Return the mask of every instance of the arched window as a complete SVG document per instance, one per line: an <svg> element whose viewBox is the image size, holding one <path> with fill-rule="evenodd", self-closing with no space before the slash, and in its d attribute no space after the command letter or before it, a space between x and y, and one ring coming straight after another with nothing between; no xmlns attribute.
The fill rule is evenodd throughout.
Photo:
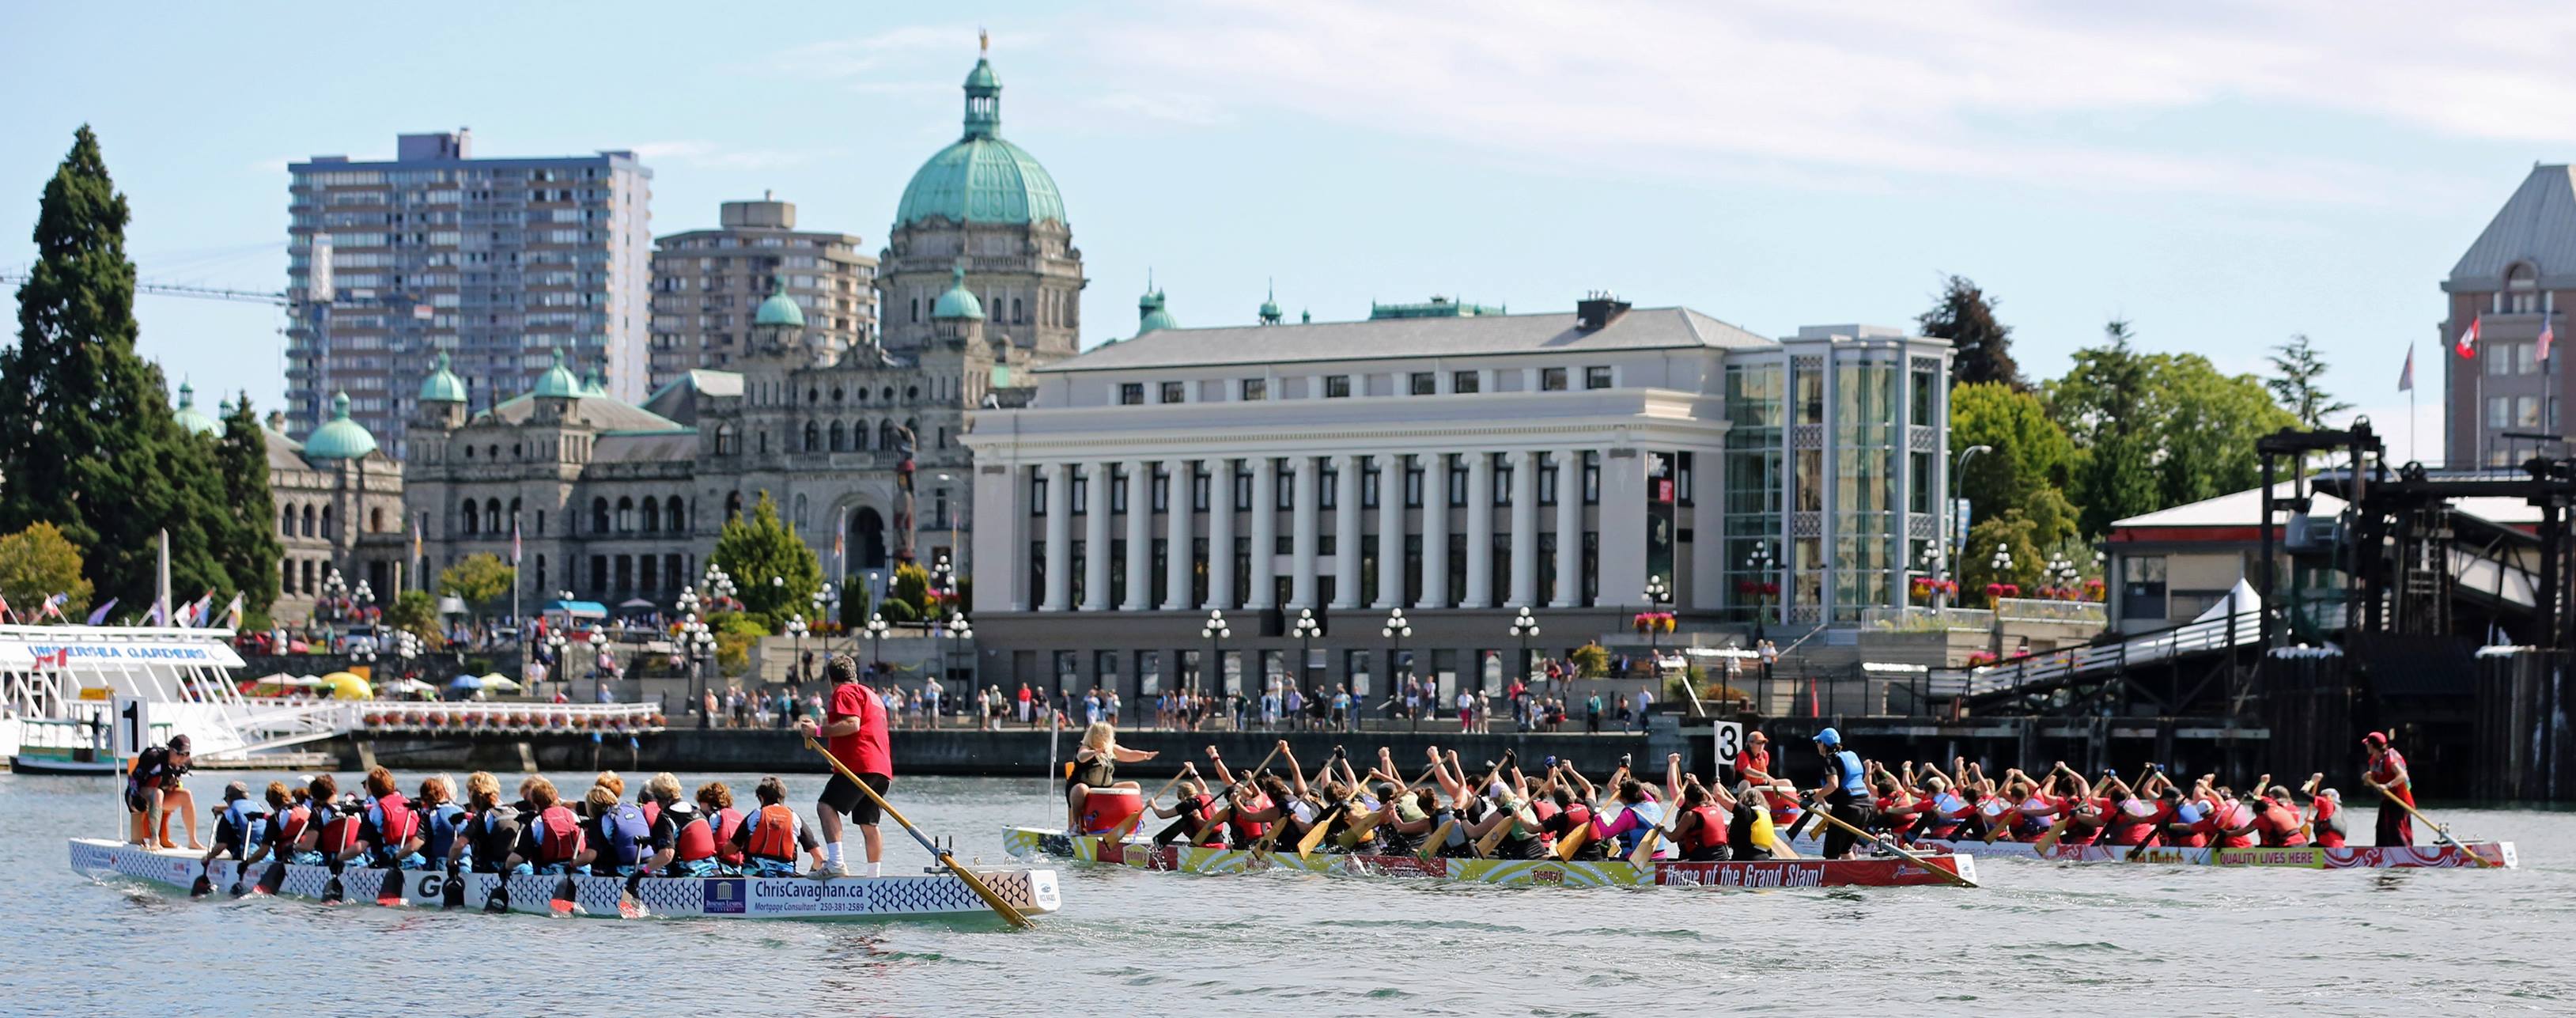
<svg viewBox="0 0 2576 1018"><path fill-rule="evenodd" d="M301 536L308 537L313 537L317 535L317 510L315 506L308 504L304 507L301 530Z"/></svg>
<svg viewBox="0 0 2576 1018"><path fill-rule="evenodd" d="M466 536L477 536L480 531L480 519L478 507L469 500L464 504L461 516L461 533Z"/></svg>
<svg viewBox="0 0 2576 1018"><path fill-rule="evenodd" d="M918 401L920 390L918 385L911 385L906 388L905 397L907 401Z"/></svg>
<svg viewBox="0 0 2576 1018"><path fill-rule="evenodd" d="M819 402L820 397L818 388L809 387L808 398L809 405Z"/></svg>
<svg viewBox="0 0 2576 1018"><path fill-rule="evenodd" d="M518 529L518 524L521 517L522 505L522 499L514 497L508 504L508 519L512 524L514 530ZM536 533L542 533L541 519L540 525L534 529Z"/></svg>
<svg viewBox="0 0 2576 1018"><path fill-rule="evenodd" d="M1011 313L1012 321L1019 323L1025 323L1026 319L1022 299L1016 296L1011 299Z"/></svg>
<svg viewBox="0 0 2576 1018"><path fill-rule="evenodd" d="M884 401L891 402L894 398L894 388L890 385L882 387L881 393L881 397Z"/></svg>
<svg viewBox="0 0 2576 1018"><path fill-rule="evenodd" d="M338 535L333 525L332 512L332 507L326 503L322 506L320 515L321 535L327 539L335 539Z"/></svg>
<svg viewBox="0 0 2576 1018"><path fill-rule="evenodd" d="M383 507L369 507L366 528L366 533L383 533Z"/></svg>
<svg viewBox="0 0 2576 1018"><path fill-rule="evenodd" d="M728 493L725 505L725 514L728 521L739 517L743 511L743 498L739 489Z"/></svg>
<svg viewBox="0 0 2576 1018"><path fill-rule="evenodd" d="M878 448L882 450L891 450L896 447L897 441L894 422L890 419L880 422L878 429Z"/></svg>
<svg viewBox="0 0 2576 1018"><path fill-rule="evenodd" d="M615 522L617 533L631 533L634 528L634 503L632 497L622 497L617 501Z"/></svg>
<svg viewBox="0 0 2576 1018"><path fill-rule="evenodd" d="M729 424L719 423L714 433L715 455L728 456L736 454L735 437Z"/></svg>
<svg viewBox="0 0 2576 1018"><path fill-rule="evenodd" d="M841 421L836 420L831 423L829 431L829 449L833 452L839 452L844 451L846 443L846 428Z"/></svg>
<svg viewBox="0 0 2576 1018"><path fill-rule="evenodd" d="M818 422L808 420L805 425L803 432L803 451L810 452L821 451L821 430Z"/></svg>
<svg viewBox="0 0 2576 1018"><path fill-rule="evenodd" d="M281 579L281 593L288 594L298 593L295 586L296 572L296 563L290 559L280 559Z"/></svg>
<svg viewBox="0 0 2576 1018"><path fill-rule="evenodd" d="M806 495L800 493L795 497L792 520L794 526L799 530L809 530L808 507L808 500Z"/></svg>
<svg viewBox="0 0 2576 1018"><path fill-rule="evenodd" d="M296 508L292 505L288 505L281 508L280 517L280 536L291 537L295 535Z"/></svg>
<svg viewBox="0 0 2576 1018"><path fill-rule="evenodd" d="M595 497L592 506L592 521L591 528L593 534L606 534L610 532L609 504L604 497Z"/></svg>
<svg viewBox="0 0 2576 1018"><path fill-rule="evenodd" d="M498 459L498 448L497 443L487 445L487 458L494 459Z"/></svg>
<svg viewBox="0 0 2576 1018"><path fill-rule="evenodd" d="M831 392L831 398L836 403L843 402L845 397L844 389L837 385Z"/></svg>
<svg viewBox="0 0 2576 1018"><path fill-rule="evenodd" d="M668 529L677 532L685 532L689 530L682 498L676 495L666 497L664 513Z"/></svg>
<svg viewBox="0 0 2576 1018"><path fill-rule="evenodd" d="M661 515L657 500L647 496L640 504L640 519L642 532L657 533L661 530Z"/></svg>

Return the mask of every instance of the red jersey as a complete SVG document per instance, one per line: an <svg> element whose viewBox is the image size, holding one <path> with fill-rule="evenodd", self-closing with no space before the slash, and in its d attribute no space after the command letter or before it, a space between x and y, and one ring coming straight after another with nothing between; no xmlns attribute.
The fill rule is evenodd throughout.
<svg viewBox="0 0 2576 1018"><path fill-rule="evenodd" d="M2412 797L2411 774L2407 772L2404 757L2392 747L2383 751L2379 761L2371 766L2366 773L2371 782L2383 785L2390 785L2404 777L2404 784L2389 788L2389 793L2409 806L2417 805Z"/></svg>
<svg viewBox="0 0 2576 1018"><path fill-rule="evenodd" d="M850 682L835 685L827 705L826 724L855 716L859 722L858 731L829 739L828 751L854 773L892 776L891 759L883 702L873 690L863 683Z"/></svg>
<svg viewBox="0 0 2576 1018"><path fill-rule="evenodd" d="M1770 755L1766 749L1749 748L1740 751L1736 764L1739 773L1748 772L1757 772L1769 776Z"/></svg>

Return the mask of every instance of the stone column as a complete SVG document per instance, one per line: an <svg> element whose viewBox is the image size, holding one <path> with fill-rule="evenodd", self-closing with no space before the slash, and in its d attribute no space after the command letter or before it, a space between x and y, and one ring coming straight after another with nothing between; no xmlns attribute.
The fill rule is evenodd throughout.
<svg viewBox="0 0 2576 1018"><path fill-rule="evenodd" d="M1128 476L1126 503L1128 508L1126 533L1127 547L1125 566L1127 588L1119 609L1126 611L1144 611L1151 607L1150 595L1151 491L1151 462L1131 459L1126 465Z"/></svg>
<svg viewBox="0 0 2576 1018"><path fill-rule="evenodd" d="M1511 491L1511 553L1508 607L1531 606L1540 603L1537 590L1538 565L1537 558L1537 457L1533 450L1520 450L1510 454L1513 468Z"/></svg>
<svg viewBox="0 0 2576 1018"><path fill-rule="evenodd" d="M1252 511L1249 532L1251 546L1249 595L1242 607L1249 609L1267 609L1275 605L1276 489L1277 483L1275 463L1268 456L1249 460L1252 469Z"/></svg>
<svg viewBox="0 0 2576 1018"><path fill-rule="evenodd" d="M1422 597L1415 607L1426 609L1449 607L1448 588L1448 457L1446 453L1425 456L1425 478L1423 495L1422 546Z"/></svg>
<svg viewBox="0 0 2576 1018"><path fill-rule="evenodd" d="M1320 538L1319 462L1314 456L1299 456L1294 459L1292 533L1293 561L1291 597L1288 609L1317 607L1316 594Z"/></svg>
<svg viewBox="0 0 2576 1018"><path fill-rule="evenodd" d="M1193 460L1169 460L1166 580L1167 594L1160 606L1164 611L1185 611L1193 606L1191 593L1194 576L1194 513L1192 495L1196 466Z"/></svg>
<svg viewBox="0 0 2576 1018"><path fill-rule="evenodd" d="M1646 567L1646 511L1648 490L1643 451L1632 447L1601 449L1601 493L1598 506L1600 543L1598 587L1601 604L1632 606L1642 605L1644 586L1650 575ZM1668 574L1661 577L1669 584L1674 578Z"/></svg>
<svg viewBox="0 0 2576 1018"><path fill-rule="evenodd" d="M1382 455L1375 457L1380 472L1378 519L1379 557L1378 566L1378 594L1371 607L1380 610L1392 609L1403 604L1404 586L1404 539L1407 533L1403 487L1407 458L1401 455Z"/></svg>
<svg viewBox="0 0 2576 1018"><path fill-rule="evenodd" d="M1584 507L1581 452L1571 449L1560 449L1550 453L1555 461L1557 498L1556 505L1556 584L1549 606L1559 608L1579 607L1581 603L1584 578L1581 574Z"/></svg>
<svg viewBox="0 0 2576 1018"><path fill-rule="evenodd" d="M1085 611L1103 611L1109 609L1110 567L1110 505L1113 463L1106 461L1097 461L1090 464L1086 484L1085 588L1079 609Z"/></svg>
<svg viewBox="0 0 2576 1018"><path fill-rule="evenodd" d="M1360 604L1363 535L1361 521L1362 460L1359 456L1346 454L1335 457L1337 488L1334 532L1336 536L1336 588L1330 606L1339 609L1357 608Z"/></svg>
<svg viewBox="0 0 2576 1018"><path fill-rule="evenodd" d="M1213 611L1234 608L1233 593L1235 585L1234 535L1236 511L1234 507L1234 477L1238 460L1222 457L1210 461L1211 480L1209 532L1209 592L1203 607Z"/></svg>
<svg viewBox="0 0 2576 1018"><path fill-rule="evenodd" d="M1041 467L1047 484L1045 537L1046 585L1040 611L1064 611L1070 608L1072 566L1070 558L1071 490L1071 471L1068 463L1052 462Z"/></svg>
<svg viewBox="0 0 2576 1018"><path fill-rule="evenodd" d="M1461 593L1460 608L1483 608L1491 605L1493 532L1492 499L1492 453L1480 450L1470 454L1467 488L1467 545L1466 590Z"/></svg>

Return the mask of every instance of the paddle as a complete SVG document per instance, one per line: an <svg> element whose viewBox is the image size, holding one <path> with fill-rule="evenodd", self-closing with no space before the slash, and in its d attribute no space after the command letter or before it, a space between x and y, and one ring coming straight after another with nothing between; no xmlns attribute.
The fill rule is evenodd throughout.
<svg viewBox="0 0 2576 1018"><path fill-rule="evenodd" d="M629 875L624 884L618 905L619 913L622 918L631 919L643 918L649 915L649 910L641 903L639 891L640 883L649 870L639 867L635 873Z"/></svg>
<svg viewBox="0 0 2576 1018"><path fill-rule="evenodd" d="M2501 865L2489 861L2471 851L2468 847L2449 834L2446 827L2431 820L2412 805L2397 797L2383 785L2364 779L2366 783L2390 802L2397 805L2412 817L2432 829L2437 841L2448 844L2472 860L2478 868L2483 868Z"/></svg>
<svg viewBox="0 0 2576 1018"><path fill-rule="evenodd" d="M287 875L288 862L284 854L277 854L270 865L264 872L255 886L256 893L272 895L279 892Z"/></svg>
<svg viewBox="0 0 2576 1018"><path fill-rule="evenodd" d="M1506 802L1498 800L1494 805L1494 809L1504 811L1507 815L1475 844L1476 855L1481 858L1491 858L1494 850L1509 833L1522 823L1522 814L1527 808L1526 801L1505 811ZM1477 787L1480 793L1491 786L1497 776L1504 770L1508 769L1515 751L1507 750L1503 760Z"/></svg>
<svg viewBox="0 0 2576 1018"><path fill-rule="evenodd" d="M379 889L375 900L380 907L399 907L407 905L405 871L397 867L389 867L380 871Z"/></svg>
<svg viewBox="0 0 2576 1018"><path fill-rule="evenodd" d="M878 806L883 813L897 822L945 868L959 879L1002 918L1014 926L1033 927L1034 923L996 893L970 870L956 862L952 854L940 847L916 828L913 824L811 737L804 740L807 747L823 757L834 769Z"/></svg>
<svg viewBox="0 0 2576 1018"><path fill-rule="evenodd" d="M1280 751L1283 740L1274 744L1270 752L1252 769L1240 772L1241 780L1227 782L1223 789L1211 797L1212 802L1219 804L1209 810L1207 818L1198 831L1192 833L1191 840L1194 845L1232 813L1232 793L1241 785L1249 782L1272 762ZM1221 764L1221 757L1215 757L1211 756Z"/></svg>
<svg viewBox="0 0 2576 1018"><path fill-rule="evenodd" d="M1347 794L1320 814L1317 819L1300 838L1295 852L1301 860L1306 859L1328 834L1334 821L1346 814L1349 806L1356 798L1360 791L1355 782ZM1346 763L1346 755L1342 747L1337 746L1331 758L1326 761L1323 771L1328 772L1338 762Z"/></svg>
<svg viewBox="0 0 2576 1018"><path fill-rule="evenodd" d="M484 907L486 913L504 913L510 911L511 901L509 874L505 871L500 874L493 889L487 897Z"/></svg>
<svg viewBox="0 0 2576 1018"><path fill-rule="evenodd" d="M341 903L345 896L340 870L345 863L334 855L329 861L330 875L325 884L319 900L326 905Z"/></svg>
<svg viewBox="0 0 2576 1018"><path fill-rule="evenodd" d="M189 896L193 899L200 899L211 894L213 889L210 871L210 862L201 864L206 867L192 883Z"/></svg>
<svg viewBox="0 0 2576 1018"><path fill-rule="evenodd" d="M1459 826L1456 804L1452 803L1452 818L1436 827L1417 854L1424 860L1434 858L1438 851L1445 846L1450 833ZM1490 785L1495 775L1513 759L1516 749L1507 749L1501 761L1493 764L1484 780L1477 785L1465 788L1469 793L1482 794L1476 790Z"/></svg>
<svg viewBox="0 0 2576 1018"><path fill-rule="evenodd" d="M1252 849L1256 859L1268 854L1287 824L1291 814L1287 803L1274 803L1280 815L1270 826ZM1329 774L1331 767L1344 756L1343 749L1337 746L1318 769L1318 776ZM1316 823L1309 825L1308 833L1327 827L1324 817L1320 811ZM1305 841L1301 835L1300 844ZM1305 857L1302 851L1299 857Z"/></svg>
<svg viewBox="0 0 2576 1018"><path fill-rule="evenodd" d="M458 861L451 859L447 869L447 880L442 889L442 910L452 909L462 906L464 899L464 886Z"/></svg>
<svg viewBox="0 0 2576 1018"><path fill-rule="evenodd" d="M1820 803L1809 811L1820 815L1825 823L1831 824L1857 837L1877 844L1910 863L1939 875L1952 883L1973 888L1978 886L1974 881L1960 874L1933 865L1923 857L1904 849L1885 836L1872 834L1832 815L1829 806Z"/></svg>
<svg viewBox="0 0 2576 1018"><path fill-rule="evenodd" d="M587 914L578 901L578 888L569 866L550 895L549 904L555 915L568 916Z"/></svg>

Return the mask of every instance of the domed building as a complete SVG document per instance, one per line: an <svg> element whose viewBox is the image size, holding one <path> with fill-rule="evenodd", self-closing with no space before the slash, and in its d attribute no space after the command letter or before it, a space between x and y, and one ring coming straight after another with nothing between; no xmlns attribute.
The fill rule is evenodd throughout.
<svg viewBox="0 0 2576 1018"><path fill-rule="evenodd" d="M352 417L350 398L343 392L333 398L331 418L299 442L285 434L286 418L273 412L263 428L269 471L269 484L281 548L280 594L268 611L278 621L291 624L308 618L335 569L353 592L364 582L379 604L390 603L400 590L418 587L421 579L404 571L409 541L404 531L404 467L388 456L373 433ZM464 387L441 356L438 370L422 393L453 391L461 401ZM191 394L182 387L182 407Z"/></svg>
<svg viewBox="0 0 2576 1018"><path fill-rule="evenodd" d="M880 318L885 347L898 353L920 348L932 339L934 306L951 287L951 270L964 264L964 287L979 298L989 336L1032 354L1040 364L1074 355L1079 345L1080 293L1085 285L1080 251L1073 246L1065 204L1054 179L1034 156L1001 136L1000 95L1003 88L987 57L980 57L964 83L965 111L962 137L930 157L915 173L903 193L879 263Z"/></svg>

